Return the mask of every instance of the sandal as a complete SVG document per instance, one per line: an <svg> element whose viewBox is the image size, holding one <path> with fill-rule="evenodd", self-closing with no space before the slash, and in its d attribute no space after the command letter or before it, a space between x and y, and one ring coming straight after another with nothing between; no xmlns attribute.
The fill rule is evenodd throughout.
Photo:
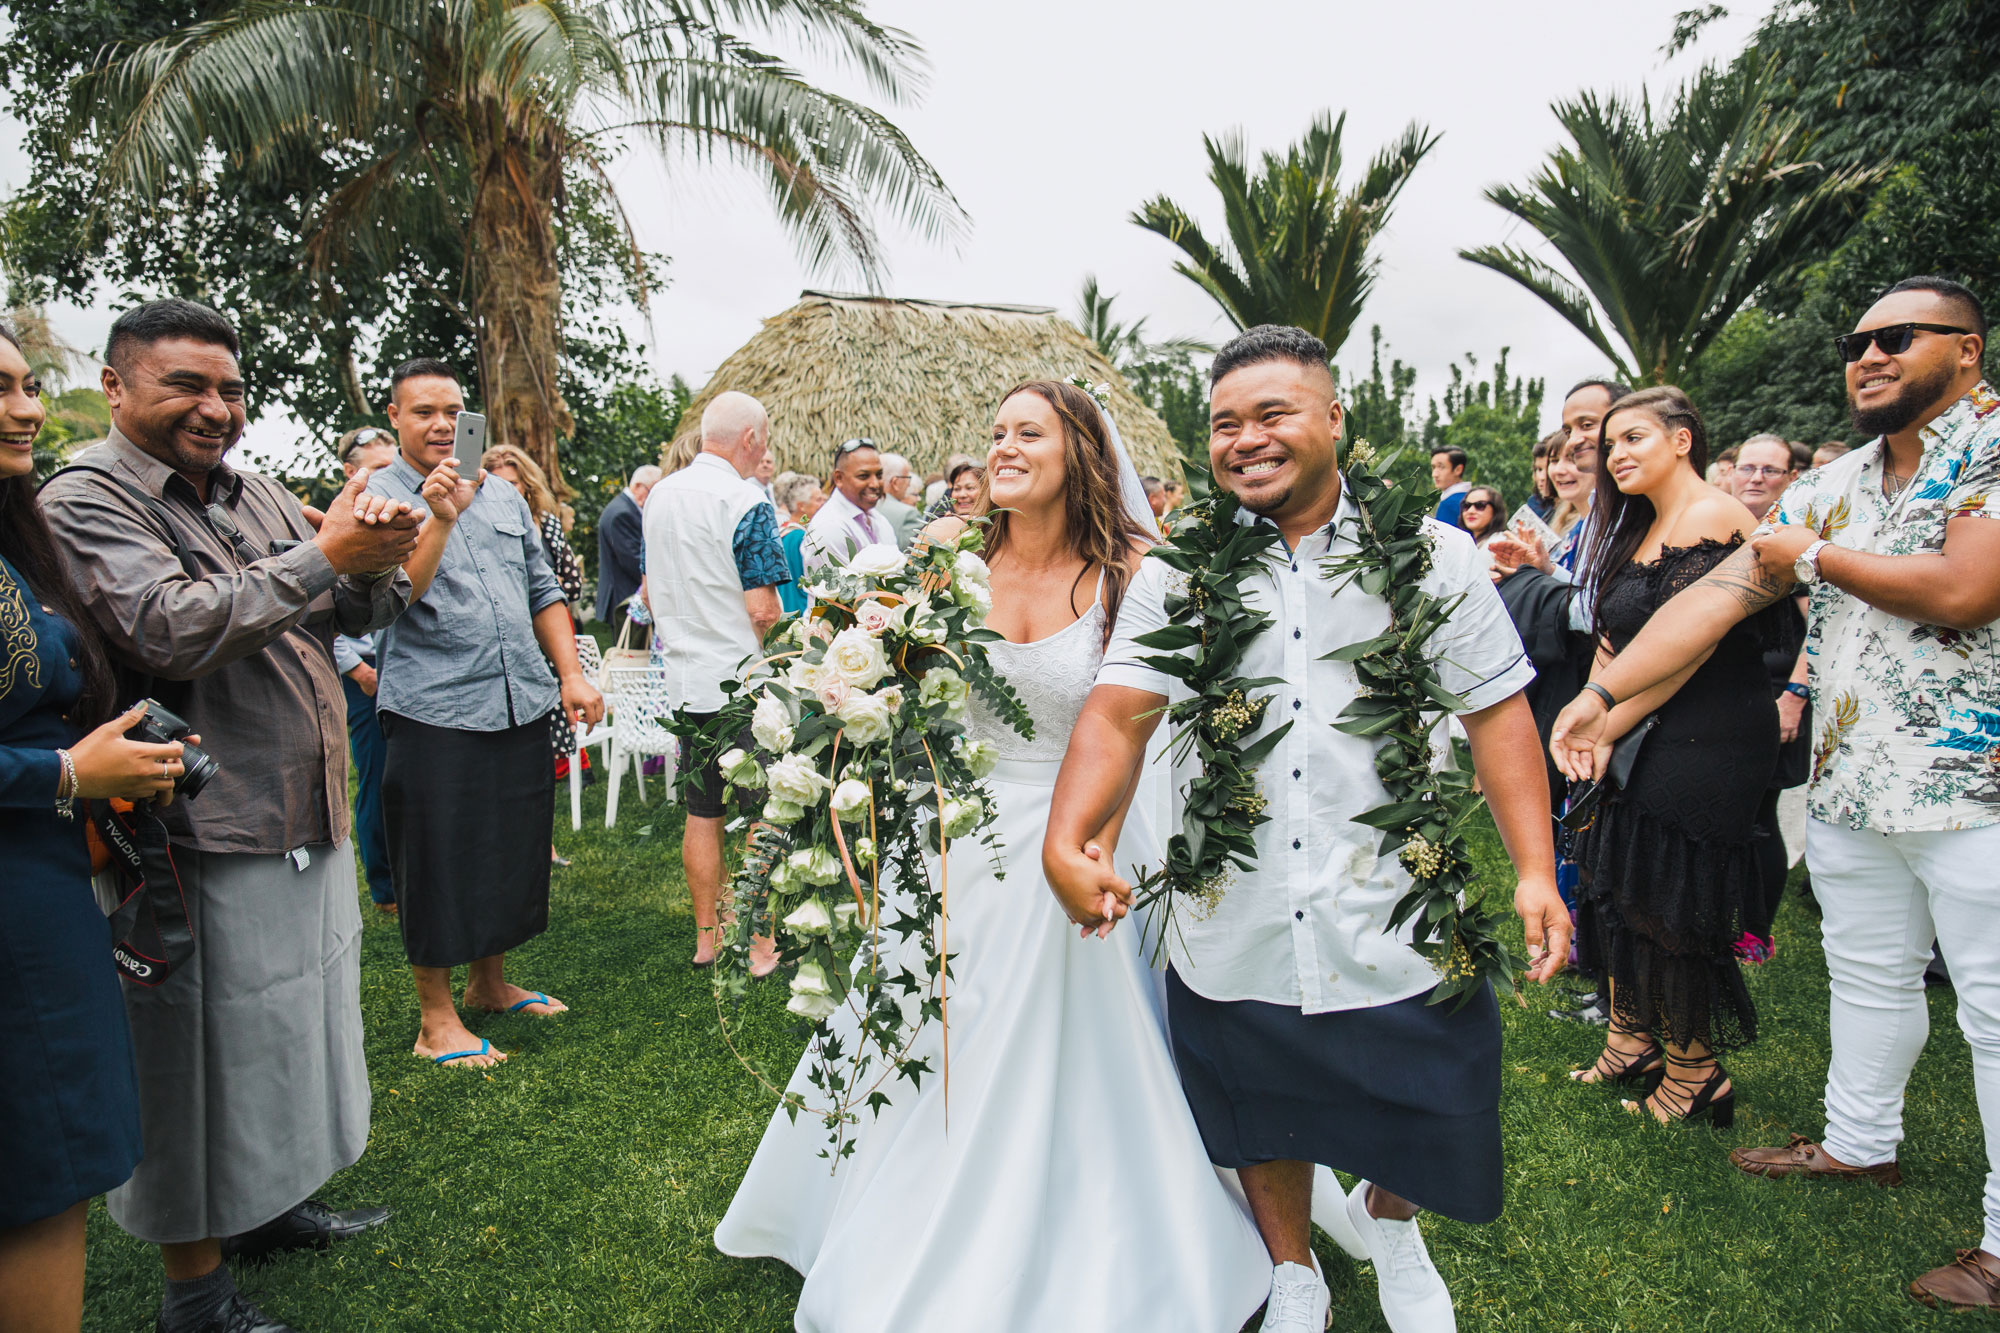
<svg viewBox="0 0 2000 1333"><path fill-rule="evenodd" d="M1640 1102L1626 1100L1621 1103L1627 1110L1636 1113L1645 1110L1662 1123L1689 1122L1705 1118L1719 1129L1729 1129L1734 1123L1735 1091L1732 1085L1727 1092L1717 1093L1729 1079L1726 1072L1717 1061L1711 1064L1705 1077L1698 1079L1683 1078L1668 1070L1652 1092ZM1673 1095L1684 1103L1677 1109L1665 1090L1669 1083L1683 1090Z"/></svg>
<svg viewBox="0 0 2000 1333"><path fill-rule="evenodd" d="M1665 1057L1663 1047L1649 1037L1647 1048L1631 1053L1619 1051L1607 1044L1593 1065L1586 1069L1571 1069L1568 1076L1574 1081L1582 1082L1642 1085L1649 1096L1665 1073ZM1612 1029L1612 1035L1645 1035L1635 1031ZM1595 1072L1595 1080L1587 1080L1586 1075Z"/></svg>

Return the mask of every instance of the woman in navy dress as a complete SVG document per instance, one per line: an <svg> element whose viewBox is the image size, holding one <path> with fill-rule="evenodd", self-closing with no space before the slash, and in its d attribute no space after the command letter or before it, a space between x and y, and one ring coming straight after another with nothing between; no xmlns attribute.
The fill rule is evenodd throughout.
<svg viewBox="0 0 2000 1333"><path fill-rule="evenodd" d="M139 711L104 722L113 702L110 672L36 504L31 445L45 418L37 383L11 332L0 326L0 867L0 995L7 996L8 1019L0 1025L0 1307L10 1328L79 1329L83 1296L85 1211L90 1198L126 1181L139 1158L141 1141L131 1041L111 954L111 932L92 892L84 823L88 798L145 799L167 794L181 769L181 745L146 745L123 738Z"/></svg>

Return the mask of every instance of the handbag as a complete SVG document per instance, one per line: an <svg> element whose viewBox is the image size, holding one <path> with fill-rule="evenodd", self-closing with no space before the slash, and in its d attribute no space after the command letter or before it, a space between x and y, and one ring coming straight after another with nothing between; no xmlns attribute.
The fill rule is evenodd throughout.
<svg viewBox="0 0 2000 1333"><path fill-rule="evenodd" d="M1658 713L1646 717L1613 745L1602 778L1581 784L1572 793L1565 811L1556 821L1563 827L1575 832L1587 827L1606 786L1611 785L1622 791L1629 786L1644 740L1659 724Z"/></svg>
<svg viewBox="0 0 2000 1333"><path fill-rule="evenodd" d="M600 691L608 693L613 669L643 668L650 665L650 642L651 626L628 618L621 626L615 643L603 653L602 666L596 683ZM636 630L636 645L627 642Z"/></svg>

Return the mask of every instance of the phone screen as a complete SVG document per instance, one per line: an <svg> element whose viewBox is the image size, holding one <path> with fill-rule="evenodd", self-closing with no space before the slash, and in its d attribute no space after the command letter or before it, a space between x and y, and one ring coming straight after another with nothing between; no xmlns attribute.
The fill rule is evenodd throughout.
<svg viewBox="0 0 2000 1333"><path fill-rule="evenodd" d="M461 474L470 476L477 467L485 446L487 420L483 414L462 410L457 416L453 446L454 453L460 461Z"/></svg>

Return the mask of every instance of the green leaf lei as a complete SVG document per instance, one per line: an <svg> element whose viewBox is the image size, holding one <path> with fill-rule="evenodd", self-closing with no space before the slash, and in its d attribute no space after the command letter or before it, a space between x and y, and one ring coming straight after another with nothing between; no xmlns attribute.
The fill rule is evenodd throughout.
<svg viewBox="0 0 2000 1333"><path fill-rule="evenodd" d="M1322 558L1321 569L1341 587L1351 580L1389 605L1388 631L1325 656L1352 665L1362 688L1334 725L1341 732L1377 740L1375 768L1391 799L1353 818L1383 831L1381 853L1395 852L1413 882L1390 916L1388 931L1413 921L1413 944L1441 973L1429 1002L1471 999L1488 980L1500 992L1515 994L1519 963L1498 931L1506 915L1488 904L1476 877L1463 831L1478 805L1470 773L1454 763L1434 768L1430 735L1466 703L1443 688L1426 645L1447 623L1460 598L1438 599L1420 586L1432 563L1432 539L1423 528L1432 505L1410 487L1394 487L1373 470L1374 450L1358 440L1346 457L1345 485L1360 511L1353 551ZM1152 553L1185 579L1185 589L1167 596L1168 625L1137 640L1141 646L1163 650L1147 664L1184 682L1191 696L1166 706L1175 760L1198 757L1201 771L1188 785L1181 827L1169 840L1165 865L1138 882L1135 901L1162 904L1168 919L1179 898L1201 913L1211 912L1238 872L1255 869L1255 829L1269 819L1255 771L1295 724L1290 720L1243 748L1237 742L1258 729L1273 695L1256 693L1283 680L1238 676L1248 644L1270 627L1271 615L1245 606L1242 585L1281 536L1271 524L1240 524L1235 497L1217 486L1207 498L1186 508L1169 541Z"/></svg>

